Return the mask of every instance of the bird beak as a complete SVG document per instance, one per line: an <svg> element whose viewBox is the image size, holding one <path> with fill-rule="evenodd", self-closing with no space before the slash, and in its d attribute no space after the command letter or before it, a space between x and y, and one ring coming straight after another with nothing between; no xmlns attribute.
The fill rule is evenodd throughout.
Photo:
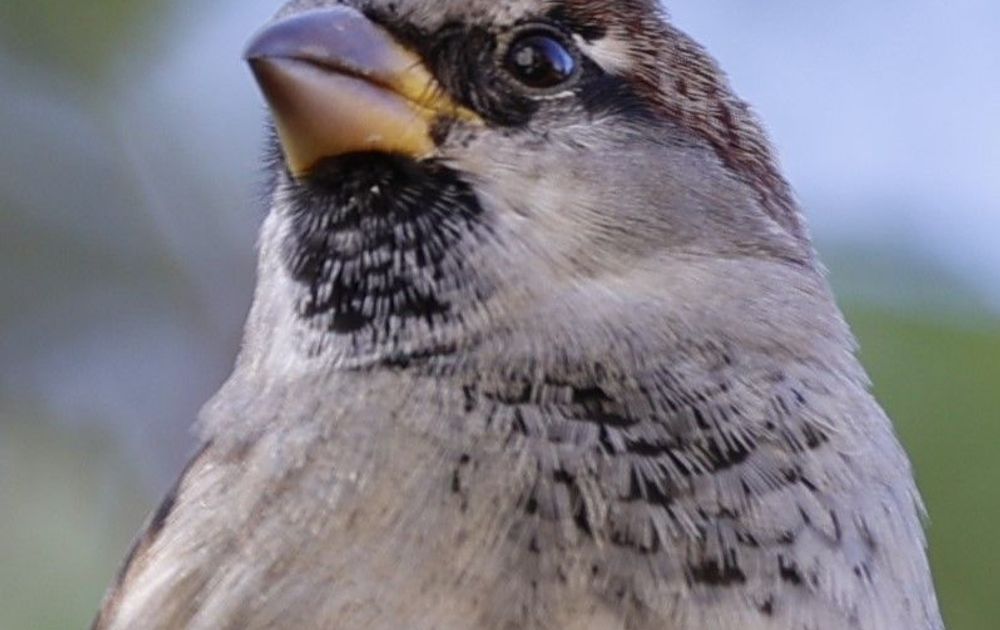
<svg viewBox="0 0 1000 630"><path fill-rule="evenodd" d="M432 131L439 121L449 119L481 124L479 116L451 100L418 56L404 47L386 31L349 6L307 12L273 23L255 36L244 54L273 112L288 168L295 177L305 177L323 159L358 152L386 152L420 159L432 156L436 149Z"/></svg>

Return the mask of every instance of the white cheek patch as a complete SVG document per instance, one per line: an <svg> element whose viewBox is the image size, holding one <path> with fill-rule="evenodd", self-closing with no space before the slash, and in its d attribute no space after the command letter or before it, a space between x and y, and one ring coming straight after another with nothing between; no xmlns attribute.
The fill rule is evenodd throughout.
<svg viewBox="0 0 1000 630"><path fill-rule="evenodd" d="M632 68L632 56L628 44L625 40L609 35L594 42L589 42L578 35L574 35L574 40L580 49L607 73L619 76L629 74Z"/></svg>

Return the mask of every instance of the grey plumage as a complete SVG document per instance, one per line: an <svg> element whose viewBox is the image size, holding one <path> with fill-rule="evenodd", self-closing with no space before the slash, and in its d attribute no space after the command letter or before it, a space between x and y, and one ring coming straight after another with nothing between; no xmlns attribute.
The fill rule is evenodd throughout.
<svg viewBox="0 0 1000 630"><path fill-rule="evenodd" d="M539 0L442 2L348 2L412 44L434 40L423 52L442 86L485 115L483 128L452 124L438 139L439 155L420 166L398 157L348 156L323 165L305 182L288 174L276 149L272 210L261 232L258 288L240 359L230 381L206 408L198 428L205 446L140 541L107 600L96 628L239 628L647 630L935 630L942 628L924 550L920 500L905 456L854 354L855 343L832 298L795 203L758 125L702 49L667 24L651 1ZM489 35L543 16L570 31L589 67L572 89L509 107L527 112L516 124L499 120L511 111L490 112L493 87L457 85L469 75L448 70L445 27ZM336 3L298 1L283 16ZM472 35L461 41L465 62L477 61Z"/></svg>

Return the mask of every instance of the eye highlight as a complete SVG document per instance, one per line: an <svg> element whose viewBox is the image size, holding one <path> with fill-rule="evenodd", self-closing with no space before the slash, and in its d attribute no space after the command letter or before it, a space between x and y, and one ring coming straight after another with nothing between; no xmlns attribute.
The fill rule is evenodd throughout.
<svg viewBox="0 0 1000 630"><path fill-rule="evenodd" d="M516 35L510 44L504 57L504 68L518 82L526 87L537 90L548 90L562 86L575 78L578 65L578 58L564 41L563 37L551 29L539 27L528 29Z"/></svg>

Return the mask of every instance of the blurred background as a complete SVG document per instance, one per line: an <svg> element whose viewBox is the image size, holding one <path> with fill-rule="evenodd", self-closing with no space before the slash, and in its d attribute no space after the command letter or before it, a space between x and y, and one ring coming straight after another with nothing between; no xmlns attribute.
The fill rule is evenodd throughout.
<svg viewBox="0 0 1000 630"><path fill-rule="evenodd" d="M0 5L0 629L85 628L133 535L173 479L192 447L189 430L200 406L229 373L252 290L255 231L263 214L257 165L264 108L240 59L242 43L278 6L277 0L1 0ZM766 122L799 194L882 399L912 455L931 512L932 557L946 618L952 630L992 630L1000 617L1000 527L1000 162L1000 4L994 0L843 0L832 4L791 0L669 0L674 19L711 49Z"/></svg>

